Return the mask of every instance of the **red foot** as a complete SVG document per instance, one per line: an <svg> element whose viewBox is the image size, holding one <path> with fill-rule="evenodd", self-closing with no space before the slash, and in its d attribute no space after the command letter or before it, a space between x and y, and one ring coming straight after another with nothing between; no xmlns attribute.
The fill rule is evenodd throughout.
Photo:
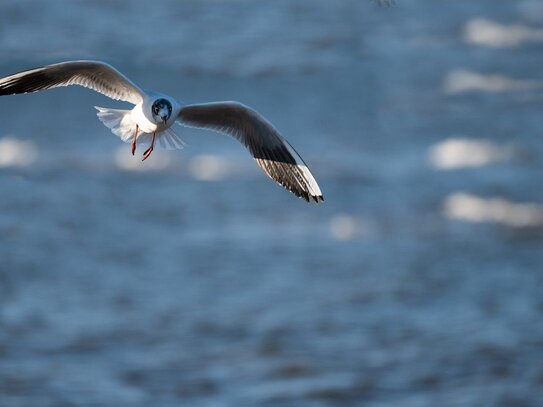
<svg viewBox="0 0 543 407"><path fill-rule="evenodd" d="M154 146L156 133L155 131L153 134L151 146L144 152L143 156L142 161L144 161L150 156L154 149Z"/></svg>
<svg viewBox="0 0 543 407"><path fill-rule="evenodd" d="M136 125L136 129L132 144L132 150L131 148L132 154L133 155L134 155L136 150L136 145L138 133L138 125Z"/></svg>
<svg viewBox="0 0 543 407"><path fill-rule="evenodd" d="M151 154L153 150L153 147L149 147L144 153L143 156L142 161L145 161Z"/></svg>

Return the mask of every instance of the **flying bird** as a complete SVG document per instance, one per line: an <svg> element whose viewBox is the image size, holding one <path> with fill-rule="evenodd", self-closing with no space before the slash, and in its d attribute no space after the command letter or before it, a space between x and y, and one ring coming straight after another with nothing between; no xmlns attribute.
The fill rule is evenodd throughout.
<svg viewBox="0 0 543 407"><path fill-rule="evenodd" d="M185 104L167 95L142 89L110 65L103 62L81 60L63 62L23 71L0 79L0 95L13 95L72 85L77 85L94 90L112 99L125 101L135 105L131 110L124 110L96 107L99 120L124 142L131 144L131 151L134 156L138 144L144 144L149 147L144 151L142 160L149 158L157 142L163 147L169 149L181 149L184 145L182 139L170 127L177 122L184 126L211 130L232 136L247 148L262 170L270 177L297 196L315 202L323 201L323 196L317 183L306 164L295 150L262 115L242 103L230 101L195 104Z"/></svg>

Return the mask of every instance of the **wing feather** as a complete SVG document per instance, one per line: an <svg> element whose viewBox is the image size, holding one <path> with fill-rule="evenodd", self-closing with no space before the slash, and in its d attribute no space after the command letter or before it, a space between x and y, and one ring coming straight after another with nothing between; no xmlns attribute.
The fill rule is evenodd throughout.
<svg viewBox="0 0 543 407"><path fill-rule="evenodd" d="M238 102L216 102L212 103L188 105L183 107L178 116L180 123L186 126L208 129L227 134L237 139L248 149L257 163L268 176L299 197L317 202L324 200L323 196L317 183L306 164L294 149L263 116L252 109Z"/></svg>
<svg viewBox="0 0 543 407"><path fill-rule="evenodd" d="M36 68L20 72L0 79L0 95L8 95L35 92L46 89L72 85L78 85L98 92L116 100L121 100L136 104L142 102L144 92L135 84L110 65L97 61L69 61Z"/></svg>

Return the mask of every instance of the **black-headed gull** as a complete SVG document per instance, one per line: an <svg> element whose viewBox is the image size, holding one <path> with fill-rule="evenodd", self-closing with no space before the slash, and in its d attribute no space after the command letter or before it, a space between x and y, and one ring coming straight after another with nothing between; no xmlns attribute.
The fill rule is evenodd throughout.
<svg viewBox="0 0 543 407"><path fill-rule="evenodd" d="M96 91L115 100L122 100L135 105L131 110L124 110L96 107L99 119L125 142L132 144L132 155L136 150L136 144L145 143L149 146L143 154L143 160L147 159L153 151L156 139L164 148L177 149L182 148L184 144L180 137L170 127L176 122L186 126L213 130L232 136L246 146L258 164L266 174L297 196L309 201L319 202L323 200L323 196L317 183L304 161L294 149L264 117L254 110L240 103L232 101L185 105L166 95L142 89L111 66L103 62L95 61L67 61L17 73L0 79L0 95L8 95L40 91L46 89L71 85L79 85Z"/></svg>

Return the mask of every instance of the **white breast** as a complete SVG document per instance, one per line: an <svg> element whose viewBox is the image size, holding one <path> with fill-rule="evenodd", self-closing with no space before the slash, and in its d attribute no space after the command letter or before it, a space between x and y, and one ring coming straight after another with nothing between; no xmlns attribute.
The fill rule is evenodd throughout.
<svg viewBox="0 0 543 407"><path fill-rule="evenodd" d="M144 104L138 104L132 109L131 114L133 119L137 124L142 132L148 133L152 133L158 130L158 125L149 119L145 114L143 110Z"/></svg>

